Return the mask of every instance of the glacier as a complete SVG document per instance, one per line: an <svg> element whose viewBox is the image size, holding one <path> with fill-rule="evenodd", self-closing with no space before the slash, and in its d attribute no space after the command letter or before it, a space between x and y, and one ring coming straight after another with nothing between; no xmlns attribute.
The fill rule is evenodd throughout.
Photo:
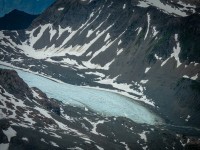
<svg viewBox="0 0 200 150"><path fill-rule="evenodd" d="M0 64L0 68L7 69L11 69L15 70L24 81L31 87L36 87L43 91L49 97L54 98L61 101L66 104L72 105L76 107L80 107L87 108L102 115L107 116L125 117L130 119L138 123L144 123L152 125L158 124L162 124L163 120L158 116L136 101L130 98L111 92L89 88L72 85L65 83L57 82L41 76L22 70L1 65Z"/></svg>

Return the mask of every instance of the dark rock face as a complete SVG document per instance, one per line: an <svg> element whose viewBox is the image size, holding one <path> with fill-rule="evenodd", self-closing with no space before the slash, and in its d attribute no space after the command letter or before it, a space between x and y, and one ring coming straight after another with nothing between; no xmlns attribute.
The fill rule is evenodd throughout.
<svg viewBox="0 0 200 150"><path fill-rule="evenodd" d="M28 28L29 26L36 17L38 17L38 15L31 15L21 11L17 10L14 10L8 14L7 13L4 17L0 18L0 30L20 30Z"/></svg>
<svg viewBox="0 0 200 150"><path fill-rule="evenodd" d="M196 15L192 15L186 18L184 18L179 30L180 30L180 42L182 46L182 51L180 54L180 59L183 60L187 60L189 64L189 62L194 61L199 62L200 60L200 55L199 48L200 50L200 45L198 41L200 40L200 21L199 15L195 14Z"/></svg>
<svg viewBox="0 0 200 150"><path fill-rule="evenodd" d="M3 91L5 90L15 95L16 97L23 98L27 96L27 97L32 98L32 95L30 90L28 86L18 75L16 71L4 70L1 69L0 72L1 76L0 81L1 86L4 88L4 89L0 89L2 90L2 93L4 93Z"/></svg>
<svg viewBox="0 0 200 150"><path fill-rule="evenodd" d="M180 85L177 85L177 91L176 96L179 101L175 103L179 103L180 107L181 105L181 110L180 110L183 115L186 112L188 112L188 114L192 114L190 120L191 123L192 121L192 124L198 124L199 127L199 122L197 121L195 116L198 115L196 116L200 115L198 111L200 108L200 103L199 99L200 99L199 94L200 90L199 92L200 85L199 82L193 81L187 79L183 79L179 81L182 82L178 84ZM181 92L184 91L184 93ZM182 98L179 98L180 97Z"/></svg>

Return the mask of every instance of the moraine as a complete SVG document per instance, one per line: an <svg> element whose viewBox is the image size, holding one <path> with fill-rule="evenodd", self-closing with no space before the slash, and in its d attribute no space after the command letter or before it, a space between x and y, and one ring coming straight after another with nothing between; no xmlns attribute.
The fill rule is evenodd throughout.
<svg viewBox="0 0 200 150"><path fill-rule="evenodd" d="M138 123L144 123L152 125L157 124L162 124L162 119L152 112L137 102L127 97L111 92L100 90L82 87L77 86L68 84L66 83L62 83L56 82L41 76L28 72L19 69L7 67L0 65L0 68L8 69L12 69L16 70L21 78L31 87L36 87L45 92L47 95L49 97L57 99L67 104L68 104L81 107L85 107L86 112L88 108L101 114L107 116L125 117L130 119Z"/></svg>

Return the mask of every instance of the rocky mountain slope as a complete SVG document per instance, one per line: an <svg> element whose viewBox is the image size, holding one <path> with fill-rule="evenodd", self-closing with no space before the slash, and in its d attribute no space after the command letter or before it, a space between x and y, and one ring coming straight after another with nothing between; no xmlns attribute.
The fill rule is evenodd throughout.
<svg viewBox="0 0 200 150"><path fill-rule="evenodd" d="M74 0L58 0L51 6L44 13L34 20L30 27L26 30L16 31L0 31L0 51L1 64L10 65L10 64L57 78L65 82L73 84L89 86L97 86L116 90L135 99L151 105L153 109L157 109L170 124L200 127L200 94L199 90L200 54L200 23L199 6L198 1L193 1L189 6L187 1L166 1L162 0L155 2L149 0L145 1L131 0L127 0L123 1L119 0L92 0L88 1Z"/></svg>
<svg viewBox="0 0 200 150"><path fill-rule="evenodd" d="M0 30L20 30L28 28L32 22L37 16L38 18L38 15L31 15L21 11L17 10L14 10L8 14L7 13L4 17L0 18Z"/></svg>
<svg viewBox="0 0 200 150"><path fill-rule="evenodd" d="M200 135L200 131L195 131L188 133L187 129L181 129L178 132L174 127L158 126L152 126L144 124L137 124L126 118L105 117L83 108L79 108L74 106L66 105L54 99L49 99L43 92L38 89L33 87L31 88L21 79L15 71L10 70L0 69L0 117L0 149L3 150L9 149L10 150L21 149L19 150L28 149L60 149L58 150L65 149L97 149L102 150L118 149L122 150L136 149L140 150L145 149L182 149L183 145L187 149L199 149L198 139L198 135Z"/></svg>

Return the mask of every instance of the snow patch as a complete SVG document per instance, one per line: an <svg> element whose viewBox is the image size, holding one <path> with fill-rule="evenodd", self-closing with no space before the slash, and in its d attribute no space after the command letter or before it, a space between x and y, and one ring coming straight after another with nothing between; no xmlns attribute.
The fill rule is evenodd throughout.
<svg viewBox="0 0 200 150"><path fill-rule="evenodd" d="M190 77L187 75L183 75L183 78L194 80L197 80L198 78L198 72L195 76L191 77Z"/></svg>
<svg viewBox="0 0 200 150"><path fill-rule="evenodd" d="M144 140L146 144L147 141L147 138L146 133L150 133L147 131L143 131L140 135L139 133L140 138Z"/></svg>
<svg viewBox="0 0 200 150"><path fill-rule="evenodd" d="M86 56L91 56L92 54L91 50L89 53L88 52Z"/></svg>
<svg viewBox="0 0 200 150"><path fill-rule="evenodd" d="M54 36L57 32L57 30L53 29L53 25L50 26L50 32L49 30L50 34L50 42Z"/></svg>
<svg viewBox="0 0 200 150"><path fill-rule="evenodd" d="M83 78L85 78L85 76L81 74L76 73L78 74L77 75Z"/></svg>
<svg viewBox="0 0 200 150"><path fill-rule="evenodd" d="M97 149L99 150L103 150L105 149L101 147L97 145L96 144Z"/></svg>
<svg viewBox="0 0 200 150"><path fill-rule="evenodd" d="M152 102L148 99L146 97L143 93L143 89L142 86L141 86L137 84L135 85L139 86L140 91L138 91L134 89L131 88L132 85L131 84L123 83L117 83L115 82L118 76L115 77L111 79L108 77L107 77L104 79L98 80L100 81L94 81L101 84L106 84L111 85L115 88L119 90L120 92L117 93L124 95L125 96L127 96L134 99L135 100L143 101L144 102L150 105L155 106L153 102ZM131 93L135 95L138 95L139 97L128 94L129 93Z"/></svg>
<svg viewBox="0 0 200 150"><path fill-rule="evenodd" d="M145 8L150 6L148 5L150 4L145 3L147 2L142 1L141 0L137 6Z"/></svg>
<svg viewBox="0 0 200 150"><path fill-rule="evenodd" d="M90 35L94 32L92 29L90 29L87 34L86 36L87 38L91 36Z"/></svg>
<svg viewBox="0 0 200 150"><path fill-rule="evenodd" d="M131 150L125 142L119 142L122 143L124 146L125 144L125 149L127 150Z"/></svg>
<svg viewBox="0 0 200 150"><path fill-rule="evenodd" d="M28 141L27 142L29 141L27 137L22 137L23 142L24 141Z"/></svg>
<svg viewBox="0 0 200 150"><path fill-rule="evenodd" d="M142 30L142 27L137 28L135 31L137 31L137 35L139 35Z"/></svg>
<svg viewBox="0 0 200 150"><path fill-rule="evenodd" d="M118 43L119 46L122 42L121 38Z"/></svg>
<svg viewBox="0 0 200 150"><path fill-rule="evenodd" d="M187 123L191 117L189 114L185 120Z"/></svg>
<svg viewBox="0 0 200 150"><path fill-rule="evenodd" d="M175 34L175 41L177 42L177 46L175 48L174 46L173 53L172 52L171 57L174 57L176 59L177 63L177 69L181 64L181 63L179 59L180 49L181 51L180 44L178 41L178 34Z"/></svg>
<svg viewBox="0 0 200 150"><path fill-rule="evenodd" d="M185 78L189 79L190 77L186 75L183 75L183 78Z"/></svg>
<svg viewBox="0 0 200 150"><path fill-rule="evenodd" d="M197 80L198 78L198 72L195 76L191 77L192 80Z"/></svg>
<svg viewBox="0 0 200 150"><path fill-rule="evenodd" d="M177 68L183 63L180 62L179 55L181 50L180 43L178 41L178 34L175 34L175 38L174 36L176 43L177 41L177 45L173 48L173 52L170 57L165 60L161 65L162 66L166 64L169 59L174 57L177 63Z"/></svg>
<svg viewBox="0 0 200 150"><path fill-rule="evenodd" d="M102 134L97 132L96 129L97 131L97 125L102 124L104 124L105 120L100 120L96 122L93 122L88 119L89 118L84 117L83 119L84 119L90 123L93 127L91 131L91 133L98 135L105 136L103 135Z"/></svg>
<svg viewBox="0 0 200 150"><path fill-rule="evenodd" d="M126 8L126 4L124 4L123 7L124 10Z"/></svg>
<svg viewBox="0 0 200 150"><path fill-rule="evenodd" d="M55 142L51 141L50 140L51 145L53 145L55 147L59 147Z"/></svg>
<svg viewBox="0 0 200 150"><path fill-rule="evenodd" d="M146 84L149 80L141 80L140 83L142 84Z"/></svg>
<svg viewBox="0 0 200 150"><path fill-rule="evenodd" d="M155 26L153 26L153 37L154 37L160 32L157 31Z"/></svg>
<svg viewBox="0 0 200 150"><path fill-rule="evenodd" d="M37 92L33 89L31 89L32 91L33 97L37 99L42 99Z"/></svg>
<svg viewBox="0 0 200 150"><path fill-rule="evenodd" d="M152 67L148 67L145 69L145 73L147 73L151 68Z"/></svg>
<svg viewBox="0 0 200 150"><path fill-rule="evenodd" d="M97 76L104 77L106 76L102 73L95 71L97 72L85 72L85 74L93 74Z"/></svg>
<svg viewBox="0 0 200 150"><path fill-rule="evenodd" d="M123 48L117 51L117 55L120 55L123 51L124 49Z"/></svg>
<svg viewBox="0 0 200 150"><path fill-rule="evenodd" d="M29 122L31 126L32 125L36 123L37 122L33 121L34 120L26 115L30 113L30 111L26 111L26 112L27 113L23 114L24 120L25 122Z"/></svg>
<svg viewBox="0 0 200 150"><path fill-rule="evenodd" d="M65 9L62 7L57 9L59 10L57 11L61 11Z"/></svg>
<svg viewBox="0 0 200 150"><path fill-rule="evenodd" d="M9 143L11 139L11 138L15 136L16 136L17 133L16 132L12 127L10 127L6 130L2 130L5 135L7 136L8 140Z"/></svg>
<svg viewBox="0 0 200 150"><path fill-rule="evenodd" d="M163 11L166 13L178 16L182 16L183 17L188 16L186 12L190 11L194 11L192 12L195 13L195 7L191 5L187 5L181 2L179 2L177 3L183 6L181 7L177 8L179 7L172 6L166 3L166 4L163 3L159 0L147 0L145 1L140 1L138 5L137 6L141 7L145 7L145 8L150 6L154 6ZM191 8L188 8L189 7Z"/></svg>
<svg viewBox="0 0 200 150"><path fill-rule="evenodd" d="M46 139L41 138L40 141L41 141L48 144L45 140Z"/></svg>
<svg viewBox="0 0 200 150"><path fill-rule="evenodd" d="M53 132L50 132L50 136L51 136L62 139L62 137L57 134Z"/></svg>
<svg viewBox="0 0 200 150"><path fill-rule="evenodd" d="M162 57L160 57L156 54L154 55L157 60L162 60Z"/></svg>
<svg viewBox="0 0 200 150"><path fill-rule="evenodd" d="M110 34L108 32L104 40L105 43L109 38L110 40Z"/></svg>
<svg viewBox="0 0 200 150"><path fill-rule="evenodd" d="M150 24L150 19L151 21L150 16L150 15L151 14L147 13L147 24L148 22L147 30L145 35L144 40L146 39L149 32Z"/></svg>

